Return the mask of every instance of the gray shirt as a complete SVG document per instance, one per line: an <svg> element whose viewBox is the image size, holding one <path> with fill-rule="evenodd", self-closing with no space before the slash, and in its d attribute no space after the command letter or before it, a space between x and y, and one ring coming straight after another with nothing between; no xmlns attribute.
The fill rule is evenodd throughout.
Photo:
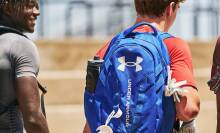
<svg viewBox="0 0 220 133"><path fill-rule="evenodd" d="M15 79L24 76L31 76L36 77L38 73L39 69L39 55L36 47L34 43L30 40L23 36L13 33L7 33L0 35L0 107L8 106L13 105L16 101L17 100L15 92ZM7 119L6 116L8 116L7 112L6 112L2 114L0 114L0 131L1 133L1 128L5 128L11 125L9 123L6 119ZM20 120L21 116L17 113L16 113ZM16 123L20 121L19 119ZM17 108L17 112L19 112ZM1 109L0 112L1 113Z"/></svg>

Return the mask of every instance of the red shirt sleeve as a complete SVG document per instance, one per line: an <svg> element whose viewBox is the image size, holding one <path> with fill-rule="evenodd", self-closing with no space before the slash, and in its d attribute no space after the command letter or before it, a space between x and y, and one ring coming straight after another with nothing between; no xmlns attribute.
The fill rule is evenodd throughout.
<svg viewBox="0 0 220 133"><path fill-rule="evenodd" d="M103 46L96 54L98 56L102 59L103 59L106 52L108 48L109 44L109 42Z"/></svg>
<svg viewBox="0 0 220 133"><path fill-rule="evenodd" d="M193 72L192 59L189 47L187 43L181 39L179 38L175 38L175 37L173 38L169 38L164 40L164 41L167 46L170 57L170 65L172 72L172 78L175 78L177 82L178 81L181 81L186 80L187 82L187 84L183 86L190 86L194 88L196 88L195 77L194 79Z"/></svg>

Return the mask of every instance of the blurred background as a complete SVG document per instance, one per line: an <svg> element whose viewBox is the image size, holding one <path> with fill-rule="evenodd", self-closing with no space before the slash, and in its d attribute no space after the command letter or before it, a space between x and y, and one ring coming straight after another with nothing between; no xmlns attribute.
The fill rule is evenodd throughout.
<svg viewBox="0 0 220 133"><path fill-rule="evenodd" d="M39 79L48 89L46 96L46 107L51 133L81 133L85 122L83 110L83 95L85 83L86 66L87 60L93 57L97 50L110 40L113 35L119 32L123 29L134 24L136 15L133 0L48 0L39 0L40 4L41 15L38 20L35 34L26 34L35 41L39 50L41 59L41 70L39 74ZM193 59L194 73L197 80L197 84L201 98L201 111L196 121L198 133L214 133L216 125L216 108L215 95L211 92L206 84L209 78L210 74L212 60L212 56L217 37L220 33L219 21L220 13L220 0L187 0L181 7L175 23L170 31L173 35L181 37L187 41L191 49Z"/></svg>

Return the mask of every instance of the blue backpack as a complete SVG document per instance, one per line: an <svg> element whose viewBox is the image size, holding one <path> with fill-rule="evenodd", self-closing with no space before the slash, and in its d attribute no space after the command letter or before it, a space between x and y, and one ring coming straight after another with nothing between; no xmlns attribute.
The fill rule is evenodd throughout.
<svg viewBox="0 0 220 133"><path fill-rule="evenodd" d="M148 23L142 22L131 27L117 35L111 42L104 58L104 61L101 67L99 77L97 82L96 89L94 93L85 90L84 97L84 107L86 119L88 123L92 133L167 133L172 133L173 127L175 120L175 106L173 97L165 97L165 87L167 83L168 72L167 68L170 63L167 48L163 41L166 38L171 37L170 34L161 32ZM138 32L133 32L136 28L143 25L149 25L153 30L153 32L142 33Z"/></svg>

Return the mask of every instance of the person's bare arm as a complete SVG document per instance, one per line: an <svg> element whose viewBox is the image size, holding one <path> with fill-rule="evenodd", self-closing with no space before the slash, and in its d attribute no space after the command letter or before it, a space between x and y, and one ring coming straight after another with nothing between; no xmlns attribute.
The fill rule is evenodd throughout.
<svg viewBox="0 0 220 133"><path fill-rule="evenodd" d="M86 122L84 126L83 133L91 133L88 123Z"/></svg>
<svg viewBox="0 0 220 133"><path fill-rule="evenodd" d="M21 110L24 122L24 126L27 132L28 133L49 133L47 122L41 110L40 103L40 97L37 82L36 78L31 76L26 76L22 77L16 78L16 93L18 100L20 110Z"/></svg>
<svg viewBox="0 0 220 133"><path fill-rule="evenodd" d="M193 120L198 114L200 109L200 101L199 97L198 92L195 88L191 87L183 87L182 89L186 90L185 92L181 92L179 93L181 97L180 98L180 103L176 102L176 114L178 119L182 121L186 121L185 122Z"/></svg>

